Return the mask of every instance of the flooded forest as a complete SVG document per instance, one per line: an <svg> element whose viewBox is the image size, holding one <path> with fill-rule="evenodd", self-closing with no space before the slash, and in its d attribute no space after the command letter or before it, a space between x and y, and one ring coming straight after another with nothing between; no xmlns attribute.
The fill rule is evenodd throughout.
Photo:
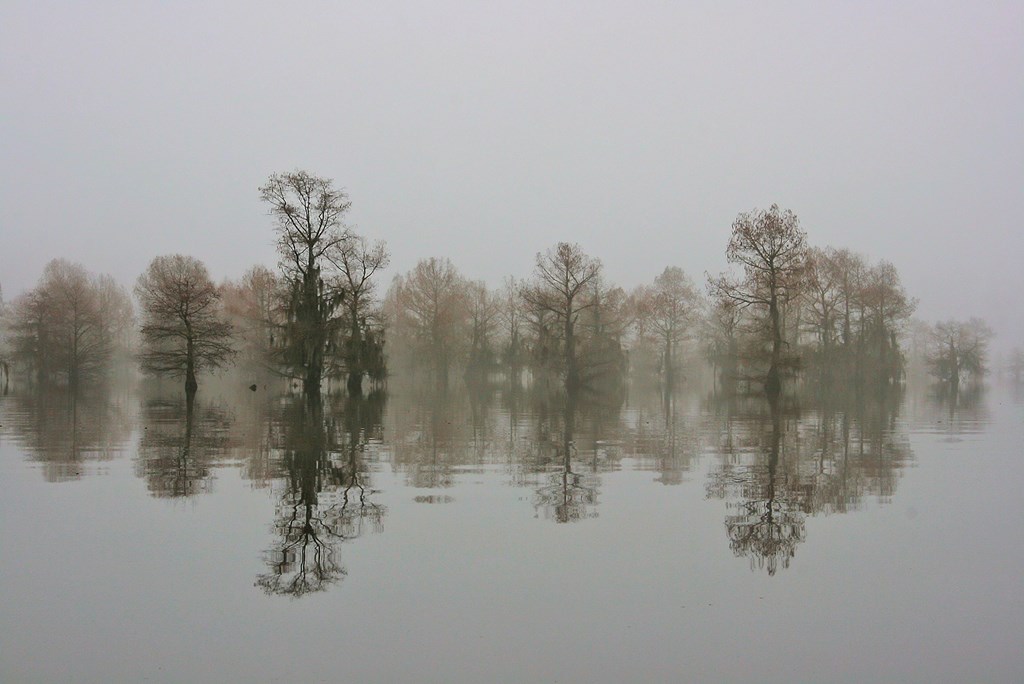
<svg viewBox="0 0 1024 684"><path fill-rule="evenodd" d="M671 681L685 671L695 680L848 681L959 676L1008 681L1023 664L1014 644L1021 624L1019 516L1001 514L1021 479L1024 351L991 356L992 327L976 317L921 321L896 265L864 254L866 245L818 245L792 210L775 205L740 212L720 236L728 271L688 274L661 254L652 281L627 290L608 280L602 259L569 241L539 246L534 263L490 282L470 280L442 253L393 275L387 244L347 227L351 198L330 179L296 171L272 175L257 193L267 212L264 240L276 240L279 263L253 265L240 280L216 279L199 255L163 254L145 265L132 289L63 257L49 262L34 288L3 302L0 323L0 448L4 485L4 611L5 671L18 679L17 662L48 679L196 681L225 671L263 681L345 672L365 681L486 681L497 671L516 681L575 681L634 680L628 663L645 663L643 679ZM110 643L149 651L145 659L114 656ZM68 649L62 656L48 653L54 636ZM589 655L567 664L560 650Z"/></svg>

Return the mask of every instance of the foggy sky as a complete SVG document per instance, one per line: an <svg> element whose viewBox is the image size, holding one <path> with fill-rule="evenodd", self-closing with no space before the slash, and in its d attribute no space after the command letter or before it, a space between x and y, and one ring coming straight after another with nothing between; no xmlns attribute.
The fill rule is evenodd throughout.
<svg viewBox="0 0 1024 684"><path fill-rule="evenodd" d="M448 255L465 275L498 284L504 274L527 275L537 252L560 240L576 241L604 262L610 279L628 288L651 279L667 265L680 265L699 282L725 267L724 248L736 213L776 203L796 211L813 244L843 246L896 263L924 319L985 315L996 325L1000 347L1024 343L1021 217L1024 206L1024 4L1006 3L693 3L251 3L7 2L0 9L0 281L6 299L34 285L48 259L64 256L131 286L153 256L180 251L204 260L216 279L240 276L252 263L276 264L271 223L256 191L271 173L302 169L336 179L354 201L349 221L368 237L387 239L394 259L383 283L424 256Z"/></svg>

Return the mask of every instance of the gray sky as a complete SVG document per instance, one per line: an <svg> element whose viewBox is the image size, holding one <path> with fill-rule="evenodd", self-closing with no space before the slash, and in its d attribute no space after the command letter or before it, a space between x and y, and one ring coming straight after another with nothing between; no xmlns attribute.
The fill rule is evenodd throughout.
<svg viewBox="0 0 1024 684"><path fill-rule="evenodd" d="M496 284L504 274L526 275L537 252L560 240L576 241L604 261L609 277L626 288L651 279L668 264L680 265L698 280L725 267L724 249L735 214L775 202L798 213L813 244L843 246L896 263L926 319L983 315L993 321L1004 345L1024 343L1024 241L1019 218L1024 212L1024 3L1010 2L683 3L516 2L498 3L8 2L0 8L0 282L8 299L34 284L49 258L64 256L130 285L154 255L179 251L204 259L216 278L237 277L253 263L275 264L270 221L256 191L270 173L302 168L335 179L354 200L351 222L368 237L387 239L393 255L392 273L409 269L421 256L448 255L466 275Z"/></svg>

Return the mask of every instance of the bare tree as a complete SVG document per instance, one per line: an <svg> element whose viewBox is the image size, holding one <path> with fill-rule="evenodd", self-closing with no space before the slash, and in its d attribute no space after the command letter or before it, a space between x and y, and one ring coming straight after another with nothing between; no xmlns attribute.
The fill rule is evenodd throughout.
<svg viewBox="0 0 1024 684"><path fill-rule="evenodd" d="M212 369L228 363L235 353L231 343L233 328L222 313L219 293L202 262L192 257L175 254L155 258L136 283L135 293L142 307L143 323L141 331L143 346L141 357L143 368L152 373L184 377L186 394L195 394L197 387L196 373L203 369Z"/></svg>
<svg viewBox="0 0 1024 684"><path fill-rule="evenodd" d="M700 307L700 297L690 278L679 267L666 267L664 271L656 277L653 285L640 288L636 295L637 319L644 337L654 337L658 343L666 386L671 387L674 381L677 349L690 332Z"/></svg>
<svg viewBox="0 0 1024 684"><path fill-rule="evenodd" d="M859 296L867 267L864 257L847 249L839 249L831 252L829 259L832 267L838 272L837 285L842 319L841 324L841 341L844 348L848 353L855 343L855 337L853 327L857 312L861 307L859 303Z"/></svg>
<svg viewBox="0 0 1024 684"><path fill-rule="evenodd" d="M927 359L930 372L942 382L947 384L953 394L957 391L962 380L967 379L978 381L987 373L988 345L994 333L985 321L979 318L972 318L966 321L949 320L935 324L932 334L932 346Z"/></svg>
<svg viewBox="0 0 1024 684"><path fill-rule="evenodd" d="M829 362L830 352L835 343L837 330L836 326L842 302L840 289L842 274L835 257L835 250L830 248L824 249L812 248L808 253L806 265L805 294L811 319L809 326L818 339L819 349L825 363Z"/></svg>
<svg viewBox="0 0 1024 684"><path fill-rule="evenodd" d="M51 369L54 365L53 357L53 345L50 339L51 331L48 324L50 320L50 301L38 287L17 297L11 305L8 329L11 359L14 364L40 383L49 380Z"/></svg>
<svg viewBox="0 0 1024 684"><path fill-rule="evenodd" d="M284 337L284 360L286 365L298 373L302 380L305 394L319 397L328 344L336 344L344 323L340 308L345 296L344 283L337 277L337 270L328 255L334 255L350 237L342 219L352 206L345 190L333 188L333 180L314 176L303 170L272 175L260 190L261 199L269 204L271 214L276 221L277 243L281 268L289 285L288 310L289 315Z"/></svg>
<svg viewBox="0 0 1024 684"><path fill-rule="evenodd" d="M39 381L62 380L74 388L85 381L103 376L109 368L111 357L119 341L123 343L126 328L130 325L132 314L131 303L125 291L108 276L98 278L91 275L80 265L57 258L46 265L38 286L14 302L11 323L12 353L21 364L30 369Z"/></svg>
<svg viewBox="0 0 1024 684"><path fill-rule="evenodd" d="M627 370L627 361L623 346L624 341L635 320L635 312L630 299L622 288L607 283L604 278L598 276L589 284L587 296L592 303L581 316L575 336L577 343L577 364L581 384L606 392L620 390Z"/></svg>
<svg viewBox="0 0 1024 684"><path fill-rule="evenodd" d="M806 253L806 235L800 228L797 216L790 210L782 210L775 203L767 210L755 210L739 215L733 224L731 237L726 252L728 262L742 266L743 274L738 280L723 275L710 281L709 288L712 294L733 300L743 307L754 307L765 316L771 343L770 363L765 382L765 390L770 395L778 395L781 389L780 370L783 346L783 321L780 313L783 302L795 296L799 290Z"/></svg>
<svg viewBox="0 0 1024 684"><path fill-rule="evenodd" d="M326 253L328 260L337 268L345 295L344 314L347 337L344 343L344 360L348 376L347 385L350 394L361 395L363 374L376 372L374 365L376 359L382 358L381 351L377 346L382 343L382 336L374 333L374 327L380 330L378 304L374 297L376 283L372 279L377 272L387 266L390 258L384 242L369 243L364 237L349 234L347 238L336 244L335 248Z"/></svg>
<svg viewBox="0 0 1024 684"><path fill-rule="evenodd" d="M468 306L470 341L468 361L468 370L477 374L484 374L496 363L493 346L494 337L499 321L501 301L497 295L489 290L484 281L474 281L467 284L467 302Z"/></svg>
<svg viewBox="0 0 1024 684"><path fill-rule="evenodd" d="M450 366L458 357L465 340L468 310L466 281L448 258L431 258L420 261L407 275L396 277L389 294L397 337L427 357L432 365L438 383L442 385L447 383Z"/></svg>
<svg viewBox="0 0 1024 684"><path fill-rule="evenodd" d="M576 344L576 327L582 312L594 305L594 300L587 296L589 287L600 275L602 266L599 260L585 254L579 245L561 242L544 253L538 253L532 281L522 288L521 295L528 305L536 309L549 312L555 316L561 328L563 357L566 375L566 387L571 391L578 388L581 381Z"/></svg>
<svg viewBox="0 0 1024 684"><path fill-rule="evenodd" d="M236 327L237 336L241 343L244 359L258 369L265 369L271 366L275 343L280 338L286 319L282 306L282 281L274 272L262 265L256 265L247 270L239 282L229 282L222 285L220 289L225 310Z"/></svg>
<svg viewBox="0 0 1024 684"><path fill-rule="evenodd" d="M881 382L896 382L902 373L903 364L897 339L901 328L911 317L917 305L916 300L908 296L901 284L898 271L891 263L883 261L867 270L859 297L864 308L861 324L864 360L873 360L877 368L877 376Z"/></svg>
<svg viewBox="0 0 1024 684"><path fill-rule="evenodd" d="M521 300L519 296L519 285L514 277L507 276L499 293L499 320L502 328L503 346L502 361L508 369L510 377L516 377L522 361L524 344L522 328L523 313Z"/></svg>
<svg viewBox="0 0 1024 684"><path fill-rule="evenodd" d="M740 333L743 310L734 300L726 297L718 297L713 301L708 303L702 333L704 348L706 357L711 363L714 376L724 389L730 386L726 381L732 383L737 379L739 358Z"/></svg>

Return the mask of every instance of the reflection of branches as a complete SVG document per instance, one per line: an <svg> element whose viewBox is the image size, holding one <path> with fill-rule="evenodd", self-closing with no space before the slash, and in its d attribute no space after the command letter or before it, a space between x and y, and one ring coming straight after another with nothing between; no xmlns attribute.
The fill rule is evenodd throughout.
<svg viewBox="0 0 1024 684"><path fill-rule="evenodd" d="M31 459L41 464L43 477L50 483L78 479L85 473L88 465L110 460L124 448L132 428L124 397L115 395L108 386L99 385L88 392L72 392L56 389L10 396L4 400L2 422L18 444L25 449Z"/></svg>
<svg viewBox="0 0 1024 684"><path fill-rule="evenodd" d="M596 478L572 472L570 458L566 456L564 468L559 472L551 474L550 483L537 489L534 499L534 505L537 510L543 512L546 518L553 519L559 523L573 522L597 516L596 511L588 510L597 505L597 495Z"/></svg>
<svg viewBox="0 0 1024 684"><path fill-rule="evenodd" d="M538 488L534 497L534 507L548 518L560 523L573 522L598 515L592 508L597 504L598 481L596 475L582 475L573 471L572 458L577 449L574 439L575 415L575 403L570 399L565 406L561 444L555 447L555 460L558 468L549 475L549 483ZM596 471L596 460L594 466Z"/></svg>
<svg viewBox="0 0 1024 684"><path fill-rule="evenodd" d="M159 497L185 497L209 491L212 478L212 467L226 454L231 418L227 412L211 404L196 405L194 395L181 400L152 399L145 402L142 413L145 429L139 445L137 467L140 476L145 477L150 493Z"/></svg>
<svg viewBox="0 0 1024 684"><path fill-rule="evenodd" d="M336 560L333 545L322 540L316 528L321 527L331 537L340 537L322 517L314 513L316 507L310 503L300 502L291 507L292 515L277 525L277 530L283 541L280 548L267 553L267 562L271 572L258 576L257 583L267 594L288 594L296 597L324 589L346 572ZM300 524L299 511L304 509L304 516Z"/></svg>
<svg viewBox="0 0 1024 684"><path fill-rule="evenodd" d="M374 533L381 530L385 509L368 499L373 491L364 481L365 475L361 457L373 428L363 423L379 421L380 411L365 410L361 404L371 400L354 399L345 406L344 434L338 440L333 433L336 421L324 420L322 408L317 402L311 406L299 405L283 426L285 448L282 463L285 473L285 487L274 528L278 542L265 556L269 571L259 576L256 582L267 594L285 594L295 597L323 590L347 574L337 556L337 545L361 536L367 522Z"/></svg>
<svg viewBox="0 0 1024 684"><path fill-rule="evenodd" d="M475 445L476 428L474 423L458 420L467 410L465 395L446 390L438 392L431 388L415 387L411 397L412 406L397 405L393 413L398 420L394 427L394 459L396 467L403 472L410 486L417 488L448 488L453 486L455 473L459 467L470 464L473 450L466 447Z"/></svg>
<svg viewBox="0 0 1024 684"><path fill-rule="evenodd" d="M866 496L873 495L884 503L892 498L901 470L912 458L909 444L895 417L898 397L885 394L872 398L858 394L847 397L834 393L822 410L799 417L790 406L783 421L783 407L762 402L727 405L719 451L723 462L709 477L707 490L710 497L736 499L727 506L735 512L725 518L731 548L737 555L750 557L751 567L765 569L771 574L788 566L797 545L805 539L805 516L845 512L858 508Z"/></svg>
<svg viewBox="0 0 1024 684"><path fill-rule="evenodd" d="M776 471L778 463L778 433L773 428L772 447L766 474L767 486L762 498L747 501L740 504L741 514L726 517L726 526L731 548L736 555L749 557L752 568L766 569L769 575L774 575L780 564L783 568L787 568L798 544L804 540L804 514L797 503L785 497L778 497L776 490Z"/></svg>
<svg viewBox="0 0 1024 684"><path fill-rule="evenodd" d="M653 393L641 396L647 399L647 403L638 406L624 436L632 451L631 455L638 460L637 469L655 471L659 476L654 480L664 485L677 485L682 483L687 472L691 470L699 450L700 439L704 429L687 429L680 417L677 392Z"/></svg>
<svg viewBox="0 0 1024 684"><path fill-rule="evenodd" d="M738 489L744 500L734 505L741 512L726 517L725 523L732 550L738 556L748 556L752 568L766 569L769 575L774 575L779 567L788 568L797 545L804 540L804 512L801 502L802 491L784 474L779 473L782 432L780 409L775 402L770 402L771 424L767 447L758 446L758 451L767 451L768 458L766 466L755 464L745 466L736 464L724 466L718 483L708 487L709 491L718 490L723 494L730 486Z"/></svg>

